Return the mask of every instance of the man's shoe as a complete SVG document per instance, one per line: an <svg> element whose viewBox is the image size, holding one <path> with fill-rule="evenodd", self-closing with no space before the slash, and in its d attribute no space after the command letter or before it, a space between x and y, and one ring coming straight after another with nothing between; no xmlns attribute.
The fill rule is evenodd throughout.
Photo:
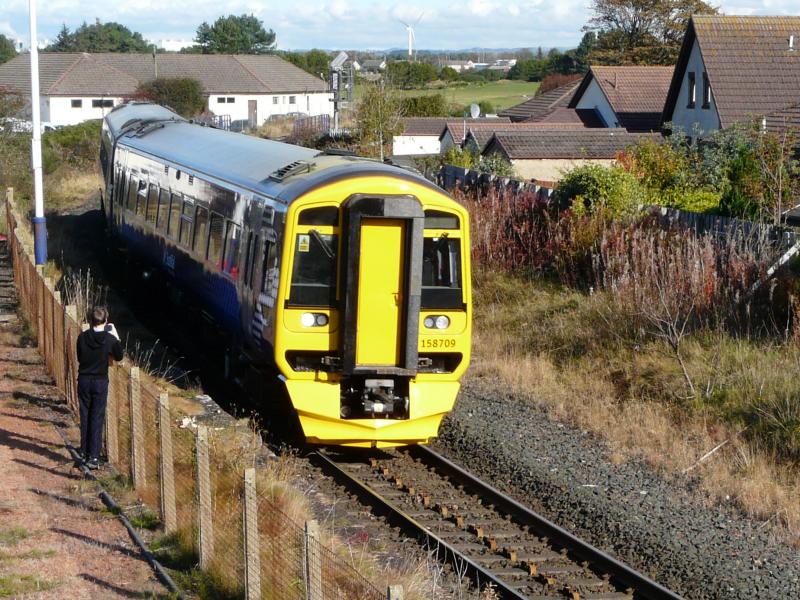
<svg viewBox="0 0 800 600"><path fill-rule="evenodd" d="M80 468L86 461L86 455L82 452L79 450L76 452L78 456L79 457L75 460L74 465L76 468Z"/></svg>
<svg viewBox="0 0 800 600"><path fill-rule="evenodd" d="M85 463L88 468L94 470L96 470L100 468L99 460L96 458L91 458Z"/></svg>

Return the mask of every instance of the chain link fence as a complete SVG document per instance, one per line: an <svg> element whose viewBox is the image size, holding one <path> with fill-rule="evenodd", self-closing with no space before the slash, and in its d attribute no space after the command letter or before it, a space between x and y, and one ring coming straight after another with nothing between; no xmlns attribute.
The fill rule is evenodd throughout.
<svg viewBox="0 0 800 600"><path fill-rule="evenodd" d="M134 487L141 500L158 519L166 534L172 534L180 548L194 558L205 574L210 595L216 597L279 600L376 600L402 598L402 589L393 588L383 591L332 549L336 545L325 539L315 521L300 522L279 503L270 480L270 470L259 464L260 435L234 426L212 427L196 423L195 419L172 404L170 396L151 378L134 366L117 363L110 366L105 442L109 463ZM35 331L45 363L76 421L78 417L76 339L85 326L76 306L62 304L61 295L33 262L33 241L26 231L27 223L16 216L12 189L6 195L9 252L12 258L21 311Z"/></svg>

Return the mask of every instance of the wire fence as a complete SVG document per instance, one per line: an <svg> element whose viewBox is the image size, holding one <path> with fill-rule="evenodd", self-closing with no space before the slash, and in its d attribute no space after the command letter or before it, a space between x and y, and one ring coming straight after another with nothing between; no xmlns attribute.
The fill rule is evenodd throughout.
<svg viewBox="0 0 800 600"><path fill-rule="evenodd" d="M142 501L158 519L165 533L173 535L178 545L193 557L207 577L207 596L279 600L400 600L403 596L402 588L377 585L365 577L337 548L336 542L322 534L315 520L303 522L288 514L258 453L260 435L232 426L214 427L198 424L177 406L179 399L170 397L155 380L136 367L117 362L110 366L105 442L109 462L134 488ZM76 420L78 416L76 340L85 325L75 306L64 304L52 281L43 276L43 268L33 265L33 241L26 228L27 222L17 217L11 189L6 194L7 235L21 311L33 328L47 368Z"/></svg>

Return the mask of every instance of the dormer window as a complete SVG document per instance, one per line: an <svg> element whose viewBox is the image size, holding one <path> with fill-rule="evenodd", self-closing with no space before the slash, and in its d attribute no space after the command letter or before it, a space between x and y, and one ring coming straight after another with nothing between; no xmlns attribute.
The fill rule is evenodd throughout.
<svg viewBox="0 0 800 600"><path fill-rule="evenodd" d="M694 108L696 100L696 77L694 72L689 72L688 75L687 98L687 108Z"/></svg>
<svg viewBox="0 0 800 600"><path fill-rule="evenodd" d="M708 76L706 72L703 73L703 98L702 109L709 109L711 101L711 89L709 80Z"/></svg>

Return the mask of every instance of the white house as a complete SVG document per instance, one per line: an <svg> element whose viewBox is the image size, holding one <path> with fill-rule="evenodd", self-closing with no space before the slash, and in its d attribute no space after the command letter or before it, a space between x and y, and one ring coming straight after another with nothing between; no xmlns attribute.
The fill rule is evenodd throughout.
<svg viewBox="0 0 800 600"><path fill-rule="evenodd" d="M473 61L469 60L455 60L453 61L447 61L442 64L442 67L448 67L460 73L465 71L474 70L474 65Z"/></svg>
<svg viewBox="0 0 800 600"><path fill-rule="evenodd" d="M73 124L102 117L112 107L134 97L140 84L156 78L189 77L199 81L208 96L208 110L216 115L229 115L232 121L247 120L254 125L259 125L273 115L296 114L318 115L325 114L332 115L332 96L324 81L274 55L225 55L167 54L75 53L40 53L40 87L42 119L57 126ZM19 55L0 66L0 87L26 96L30 96L30 72L28 55Z"/></svg>
<svg viewBox="0 0 800 600"><path fill-rule="evenodd" d="M728 127L736 122L762 118L800 103L800 16L764 17L750 16L696 15L689 21L663 111L663 123L673 123L691 136L696 129L702 134Z"/></svg>
<svg viewBox="0 0 800 600"><path fill-rule="evenodd" d="M569 102L568 107L579 111L594 110L605 126L612 128L621 127L633 132L660 131L662 113L673 72L673 67L655 66L592 66L583 79Z"/></svg>
<svg viewBox="0 0 800 600"><path fill-rule="evenodd" d="M420 155L435 155L440 153L440 137L446 126L448 119L436 117L415 117L403 119L403 131L399 134L394 136L392 142L392 155L397 156Z"/></svg>

